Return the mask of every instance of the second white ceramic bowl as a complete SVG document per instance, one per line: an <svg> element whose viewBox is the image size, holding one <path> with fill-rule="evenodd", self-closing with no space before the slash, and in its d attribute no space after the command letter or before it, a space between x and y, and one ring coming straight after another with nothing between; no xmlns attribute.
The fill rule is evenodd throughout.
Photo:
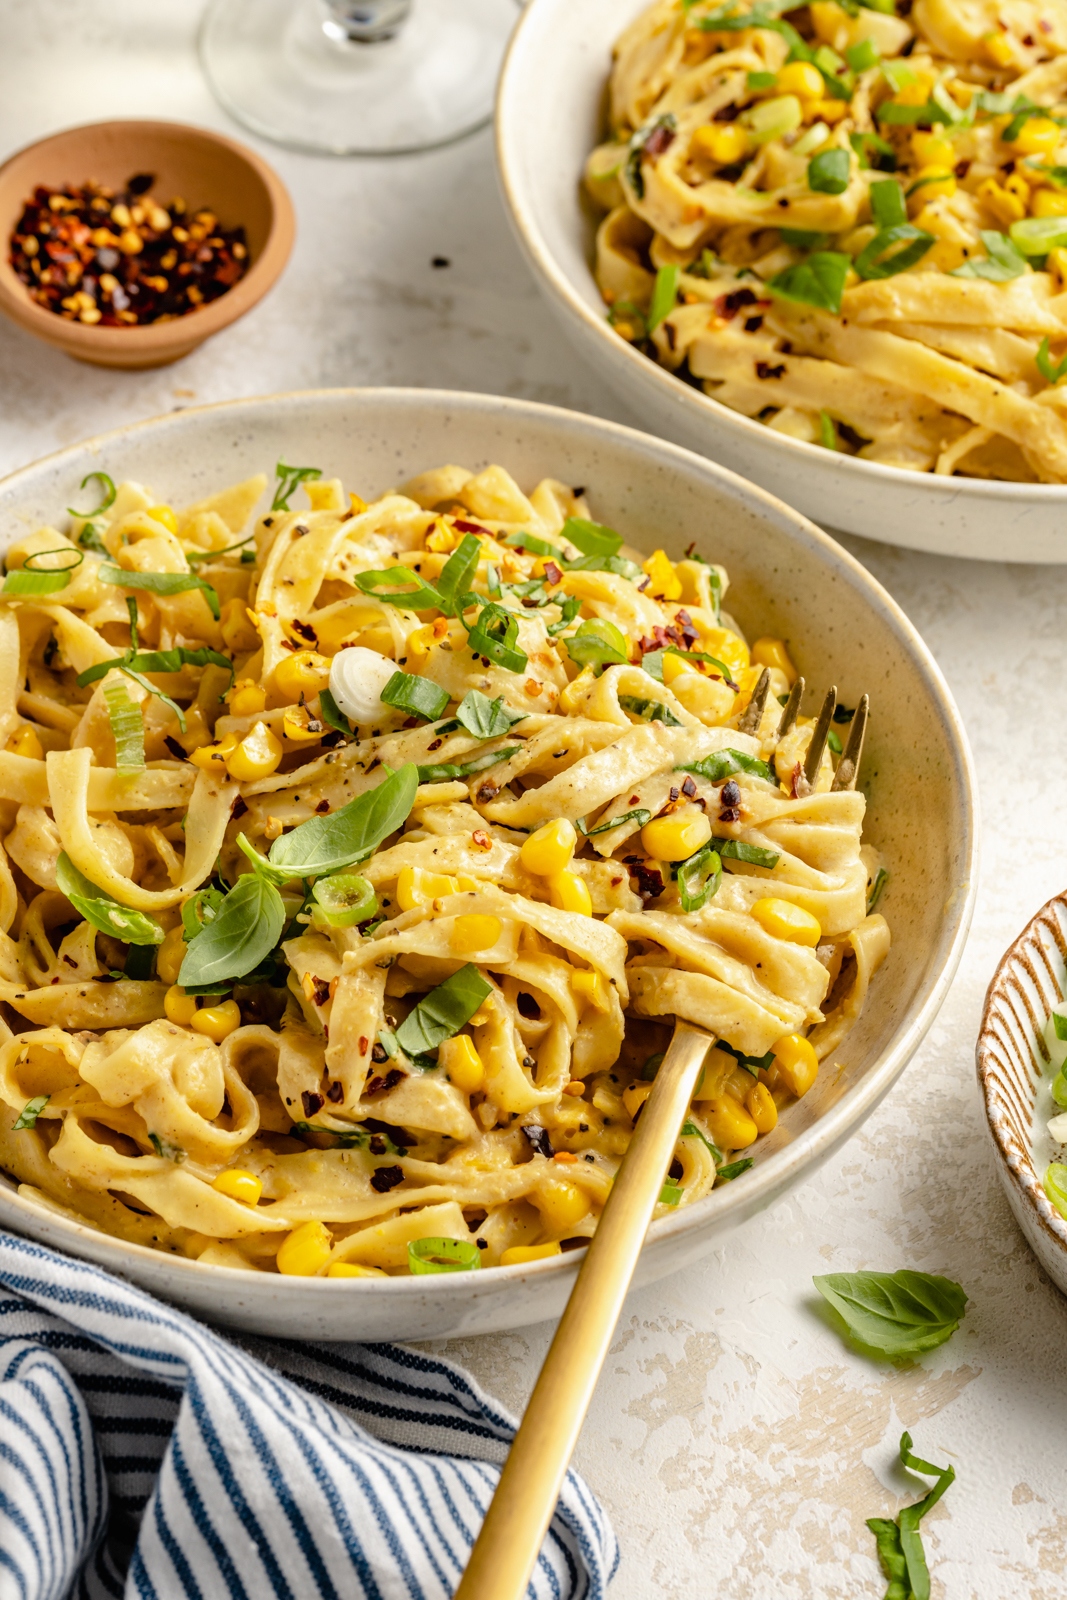
<svg viewBox="0 0 1067 1600"><path fill-rule="evenodd" d="M833 453L779 434L714 400L645 357L611 330L591 269L596 220L581 199L580 182L586 157L604 135L603 110L613 42L649 0L529 0L509 47L498 89L496 128L498 170L505 203L517 237L539 285L578 349L612 386L643 425L741 473L823 525L912 548L956 556L1025 562L1067 562L1067 486L997 483L905 471Z"/></svg>
<svg viewBox="0 0 1067 1600"><path fill-rule="evenodd" d="M862 777L870 798L864 837L881 851L892 878L882 907L893 928L894 948L874 984L860 1023L824 1066L816 1085L753 1150L755 1167L702 1201L652 1225L635 1281L645 1284L708 1253L725 1231L764 1207L810 1172L858 1128L902 1072L936 1014L957 966L971 916L976 870L974 777L963 728L939 670L914 628L877 582L834 542L786 506L698 455L598 419L492 396L391 389L297 394L182 411L69 448L0 482L0 532L4 538L61 514L90 470L139 480L165 501L185 504L282 460L318 465L367 499L429 467L453 461L475 470L500 462L527 489L546 475L586 488L595 515L637 546L680 555L691 541L730 572L729 608L748 636L785 636L814 702L832 682L847 705L869 691L873 706ZM197 1313L251 1331L294 1338L407 1338L495 1331L559 1315L578 1270L575 1253L522 1266L451 1275L355 1281L295 1278L213 1267L126 1244L21 1197L0 1177L0 1224L97 1262Z"/></svg>

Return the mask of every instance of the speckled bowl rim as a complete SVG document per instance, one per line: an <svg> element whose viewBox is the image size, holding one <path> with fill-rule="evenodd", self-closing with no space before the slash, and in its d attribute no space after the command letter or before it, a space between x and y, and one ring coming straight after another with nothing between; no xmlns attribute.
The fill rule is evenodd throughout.
<svg viewBox="0 0 1067 1600"><path fill-rule="evenodd" d="M1041 930L1055 923L1058 944L1062 939L1062 924L1067 924L1067 890L1052 897L1031 919L1002 956L987 989L975 1051L976 1071L989 1133L999 1160L1009 1175L1012 1188L1048 1241L1064 1255L1067 1269L1067 1221L1046 1197L1034 1160L1032 1139L1022 1144L1011 1127L1002 1103L1004 1094L997 1084L997 1064L994 1059L993 1011L997 1004L1007 1000L1007 990L1017 969L1025 963L1027 946L1039 941ZM1034 1084L1047 1072L1049 1062L1042 1035L1047 1015L1038 1019L1028 1002L1026 1006L1038 1050L1031 1049L1031 1062L1039 1075ZM1025 1107L1027 1120L1033 1123L1034 1103L1032 1099Z"/></svg>
<svg viewBox="0 0 1067 1600"><path fill-rule="evenodd" d="M664 459L719 479L728 490L738 487L778 516L791 520L798 541L818 546L829 566L843 569L862 589L911 656L942 719L948 745L954 753L960 791L966 877L945 908L943 926L949 940L942 964L905 1028L877 1064L813 1124L746 1174L746 1185L731 1183L669 1217L652 1221L645 1245L695 1230L713 1206L725 1220L733 1213L748 1214L784 1191L859 1126L895 1084L938 1014L959 966L973 914L979 866L977 778L966 732L946 681L929 648L898 604L858 560L809 519L731 470L681 446L618 423L540 403L474 392L404 388L350 388L292 391L214 403L128 424L55 451L0 480L5 492L45 466L193 416L222 416L262 404L348 397L480 411L485 408L564 422L572 432L588 431L643 451L651 447ZM61 1247L63 1234L92 1244L90 1259L101 1260L105 1253L118 1273L131 1256L153 1266L162 1260L180 1276L245 1287L250 1275L242 1269L211 1265L119 1240L8 1190L13 1205L30 1210ZM419 1297L426 1293L426 1279L415 1276L359 1280L316 1279L316 1291ZM484 1270L515 1278L570 1273L585 1251L578 1250L534 1262ZM457 1303L465 1300L464 1273L436 1275L432 1281L437 1294ZM278 1275L269 1281L276 1292L298 1296L306 1280Z"/></svg>

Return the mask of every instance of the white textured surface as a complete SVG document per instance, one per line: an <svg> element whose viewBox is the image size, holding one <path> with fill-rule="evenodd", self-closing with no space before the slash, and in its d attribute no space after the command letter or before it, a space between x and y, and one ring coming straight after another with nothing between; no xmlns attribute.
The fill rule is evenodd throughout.
<svg viewBox="0 0 1067 1600"><path fill-rule="evenodd" d="M984 988L1002 950L1036 908L1067 879L1067 758L1060 729L1067 570L972 566L853 541L853 547L898 598L934 648L965 714L979 764L987 823L984 878L972 940L951 999L901 1084L848 1148L788 1201L744 1229L699 1268L632 1297L582 1440L577 1462L612 1511L624 1552L611 1600L720 1595L737 1600L865 1600L883 1593L865 1520L916 1497L892 1466L902 1426L927 1458L954 1461L960 1480L924 1525L937 1600L1042 1600L1067 1594L1067 1514L1062 1503L1065 1410L1060 1370L1067 1311L1018 1236L993 1175L974 1084L973 1045ZM334 163L263 149L292 187L301 235L282 285L256 313L175 368L118 376L76 366L6 325L0 326L0 471L88 434L183 404L322 384L409 383L499 391L633 420L574 359L526 277L498 206L487 134L446 151L395 161ZM5 0L0 76L0 155L52 129L101 116L156 114L228 126L201 84L192 47L198 6L173 0ZM813 1272L906 1266L942 1272L961 1280L973 1303L960 1334L918 1367L875 1368L849 1353L820 1319L810 1281ZM551 1331L544 1328L447 1347L512 1406L521 1406ZM450 256L452 267L434 271L432 256Z"/></svg>

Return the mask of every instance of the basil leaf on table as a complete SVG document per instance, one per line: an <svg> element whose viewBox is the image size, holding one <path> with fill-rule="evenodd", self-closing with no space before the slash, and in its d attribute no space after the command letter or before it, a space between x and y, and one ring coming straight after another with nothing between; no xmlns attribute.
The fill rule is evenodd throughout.
<svg viewBox="0 0 1067 1600"><path fill-rule="evenodd" d="M853 1339L890 1358L914 1356L941 1346L957 1330L969 1300L960 1285L946 1278L905 1269L894 1273L863 1272L815 1276L814 1286L842 1319Z"/></svg>
<svg viewBox="0 0 1067 1600"><path fill-rule="evenodd" d="M194 574L127 571L109 562L101 562L97 575L100 581L122 588L138 589L164 596L197 590L202 592L215 620L219 620L220 612L219 597L214 587Z"/></svg>
<svg viewBox="0 0 1067 1600"><path fill-rule="evenodd" d="M933 1488L919 1501L903 1509L895 1521L885 1518L867 1518L867 1526L875 1536L879 1558L885 1575L890 1581L884 1600L930 1600L930 1577L918 1525L924 1515L935 1505L955 1479L954 1467L940 1468L913 1455L911 1435L905 1430L900 1440L900 1462L908 1470L937 1478Z"/></svg>
<svg viewBox="0 0 1067 1600"><path fill-rule="evenodd" d="M478 1010L491 991L492 986L473 963L468 963L419 1001L396 1031L396 1040L408 1056L415 1056L433 1051L442 1043L456 1034Z"/></svg>
<svg viewBox="0 0 1067 1600"><path fill-rule="evenodd" d="M330 816L314 816L274 841L265 864L290 878L307 878L328 875L367 859L389 835L401 827L410 813L419 781L417 766L408 762L373 789L359 796Z"/></svg>
<svg viewBox="0 0 1067 1600"><path fill-rule="evenodd" d="M155 919L141 912L123 906L81 873L64 851L58 858L56 865L57 886L83 918L98 930L129 944L152 945L163 943L164 930Z"/></svg>
<svg viewBox="0 0 1067 1600"><path fill-rule="evenodd" d="M257 967L277 945L286 920L284 905L277 888L261 872L253 871L243 875L226 895L213 920L207 923L190 943L179 973L178 982L183 988L213 984L225 979L242 977Z"/></svg>

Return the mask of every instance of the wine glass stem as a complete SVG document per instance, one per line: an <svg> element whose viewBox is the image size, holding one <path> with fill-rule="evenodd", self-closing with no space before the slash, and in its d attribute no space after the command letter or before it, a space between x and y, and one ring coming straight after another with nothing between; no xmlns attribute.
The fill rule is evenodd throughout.
<svg viewBox="0 0 1067 1600"><path fill-rule="evenodd" d="M411 8L411 0L327 0L327 17L323 24L324 30L330 38L341 43L361 44L378 42L394 37L406 21Z"/></svg>

